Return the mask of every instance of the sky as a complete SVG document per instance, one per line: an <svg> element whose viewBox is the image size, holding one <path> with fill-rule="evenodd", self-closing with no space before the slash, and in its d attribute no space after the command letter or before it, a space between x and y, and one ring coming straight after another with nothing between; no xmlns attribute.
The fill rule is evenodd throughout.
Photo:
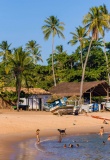
<svg viewBox="0 0 110 160"><path fill-rule="evenodd" d="M56 35L55 40L54 48L58 45L63 45L64 50L69 54L70 54L75 51L76 47L75 46L67 45L68 41L72 39L72 34L71 36L70 32L75 32L75 28L79 26L79 25L83 26L82 23L83 18L88 12L91 7L97 6L105 4L106 5L109 12L110 12L110 0L0 0L0 43L3 41L8 41L9 45L11 42L11 48L16 48L21 46L24 47L27 42L31 40L35 40L42 48L41 49L41 53L43 61L44 62L40 64L42 65L47 65L47 59L51 53L52 51L52 42L51 35L48 41L44 40L44 36L41 28L45 24L44 20L53 15L53 16L57 16L58 19L65 24L65 29L63 33L66 39L58 38ZM108 32L105 37L106 41L110 41L110 33Z"/></svg>

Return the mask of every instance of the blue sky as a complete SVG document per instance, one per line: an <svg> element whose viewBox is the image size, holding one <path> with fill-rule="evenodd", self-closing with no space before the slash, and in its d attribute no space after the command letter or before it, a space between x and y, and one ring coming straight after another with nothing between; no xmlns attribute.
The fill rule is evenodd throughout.
<svg viewBox="0 0 110 160"><path fill-rule="evenodd" d="M65 29L63 33L65 36L65 40L61 38L56 37L55 40L55 46L58 45L63 45L64 49L65 50L70 54L74 51L76 47L71 46L66 43L72 38L72 37L70 33L75 31L75 27L82 26L82 20L84 15L88 13L89 9L89 8L105 4L110 12L110 1L108 0L0 0L0 43L4 40L8 40L8 43L12 43L11 47L17 47L22 46L24 47L27 42L31 40L36 40L38 44L42 46L42 50L41 54L44 62L40 64L45 65L47 64L46 60L49 56L51 53L52 47L51 36L48 41L44 41L44 36L42 32L41 27L45 24L44 21L47 18L52 15L57 16L57 18L61 21L65 23ZM106 35L106 41L110 41L110 34L109 31Z"/></svg>

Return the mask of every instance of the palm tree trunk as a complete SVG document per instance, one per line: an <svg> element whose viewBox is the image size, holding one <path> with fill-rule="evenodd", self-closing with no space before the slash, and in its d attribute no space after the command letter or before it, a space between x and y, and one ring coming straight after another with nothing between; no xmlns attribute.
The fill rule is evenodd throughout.
<svg viewBox="0 0 110 160"><path fill-rule="evenodd" d="M82 70L83 68L83 64L82 53L82 49L81 44L80 42L80 46L81 56L81 60Z"/></svg>
<svg viewBox="0 0 110 160"><path fill-rule="evenodd" d="M17 111L19 111L19 104L20 96L21 86L20 79L19 78L21 77L18 77L18 81L16 82L18 82L16 87L17 93Z"/></svg>
<svg viewBox="0 0 110 160"><path fill-rule="evenodd" d="M17 111L19 111L19 105L20 93L20 87L18 87L17 98Z"/></svg>
<svg viewBox="0 0 110 160"><path fill-rule="evenodd" d="M108 59L106 52L106 50L105 41L103 37L104 48L104 52L106 61L107 69L108 81L109 87L110 85L110 77L109 72Z"/></svg>
<svg viewBox="0 0 110 160"><path fill-rule="evenodd" d="M82 74L82 76L80 88L80 94L79 101L80 105L82 105L82 101L81 103L83 92L83 85L84 81L85 71L88 59L90 51L91 46L92 44L93 38L92 38L89 45L88 52L86 56L86 57L83 69Z"/></svg>
<svg viewBox="0 0 110 160"><path fill-rule="evenodd" d="M52 36L52 70L53 74L54 86L56 86L56 81L54 69L54 59L53 61L54 57L54 36Z"/></svg>

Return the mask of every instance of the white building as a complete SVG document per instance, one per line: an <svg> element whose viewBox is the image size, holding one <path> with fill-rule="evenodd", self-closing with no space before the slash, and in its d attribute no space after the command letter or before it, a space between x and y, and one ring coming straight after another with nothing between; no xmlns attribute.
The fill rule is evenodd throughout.
<svg viewBox="0 0 110 160"><path fill-rule="evenodd" d="M43 95L37 94L38 95L33 94L35 95L29 95L29 97L27 98L20 98L20 105L28 105L30 110L43 110L44 106L44 105L50 97L52 95L48 94Z"/></svg>
<svg viewBox="0 0 110 160"><path fill-rule="evenodd" d="M39 88L21 88L21 94L23 93L22 99L21 97L20 100L19 105L28 105L29 107L29 109L43 110L44 105L49 98L51 97L51 93L43 89ZM6 91L11 92L16 92L16 88L14 87L4 87L3 90L4 93Z"/></svg>

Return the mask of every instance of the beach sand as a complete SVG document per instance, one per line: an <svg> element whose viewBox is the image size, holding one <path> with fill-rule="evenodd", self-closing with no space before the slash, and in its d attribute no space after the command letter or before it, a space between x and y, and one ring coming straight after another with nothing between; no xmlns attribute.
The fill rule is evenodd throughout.
<svg viewBox="0 0 110 160"><path fill-rule="evenodd" d="M49 112L41 111L35 112L37 111L21 111L17 112L16 110L12 110L0 109L0 160L8 160L9 155L14 152L14 147L13 147L15 143L31 138L35 138L36 141L36 129L40 129L40 135L41 139L43 137L57 136L60 134L57 130L58 128L63 129L67 128L66 129L67 136L68 135L76 135L94 133L98 133L100 129L101 126L104 126L105 132L110 132L110 125L110 121L107 121L109 124L103 124L103 120L90 117L93 115L109 118L110 120L110 112L96 112L88 113L88 117L84 114L80 114L76 116L74 115L65 115L61 116L55 115Z"/></svg>

